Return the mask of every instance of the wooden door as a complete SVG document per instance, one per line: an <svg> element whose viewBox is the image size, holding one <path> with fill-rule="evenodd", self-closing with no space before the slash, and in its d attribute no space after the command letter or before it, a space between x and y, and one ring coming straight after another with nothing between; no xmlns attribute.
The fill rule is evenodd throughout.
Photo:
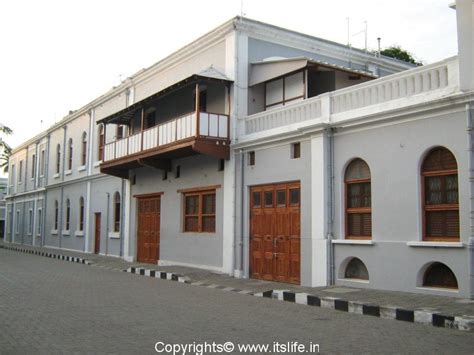
<svg viewBox="0 0 474 355"><path fill-rule="evenodd" d="M160 239L160 209L161 199L159 195L154 197L138 198L137 202L138 208L137 258L138 262L151 263L156 264L159 259Z"/></svg>
<svg viewBox="0 0 474 355"><path fill-rule="evenodd" d="M99 254L100 252L100 241L101 235L100 237L101 227L101 213L95 213L95 237L94 252L95 254Z"/></svg>
<svg viewBox="0 0 474 355"><path fill-rule="evenodd" d="M250 191L250 273L253 278L275 281L288 282L299 284L300 280L300 183L284 183L252 187Z"/></svg>

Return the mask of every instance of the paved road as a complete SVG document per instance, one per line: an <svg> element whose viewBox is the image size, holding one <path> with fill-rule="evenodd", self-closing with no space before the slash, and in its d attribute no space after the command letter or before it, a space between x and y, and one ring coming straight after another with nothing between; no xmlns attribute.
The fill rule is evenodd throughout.
<svg viewBox="0 0 474 355"><path fill-rule="evenodd" d="M103 353L154 354L155 343L177 344L210 342L223 343L231 341L236 345L249 343L273 345L273 341L320 344L320 353L472 353L474 348L474 335L470 333L394 321L287 303L144 277L4 250L0 249L0 353Z"/></svg>

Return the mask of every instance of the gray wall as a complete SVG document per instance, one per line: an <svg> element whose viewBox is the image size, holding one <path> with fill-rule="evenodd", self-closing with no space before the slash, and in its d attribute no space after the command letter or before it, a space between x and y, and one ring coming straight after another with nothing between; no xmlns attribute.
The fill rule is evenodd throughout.
<svg viewBox="0 0 474 355"><path fill-rule="evenodd" d="M310 140L296 140L280 142L271 146L259 148L255 149L255 166L249 166L246 153L244 160L244 197L243 206L244 226L244 269L247 276L249 271L249 239L250 229L248 215L249 217L249 188L256 185L298 181L301 183L301 284L306 285L310 284L312 270L311 269L311 203L310 199L311 193L311 171L310 167L311 159L311 155ZM291 142L301 142L301 157L297 159L291 159ZM240 219L242 215L240 208L238 208L238 219L235 224L240 227ZM240 197L241 182L239 177L237 182ZM240 168L239 166L237 177L240 173Z"/></svg>
<svg viewBox="0 0 474 355"><path fill-rule="evenodd" d="M468 248L444 248L412 247L405 244L422 240L420 173L420 167L425 154L434 146L443 146L450 150L457 158L458 168L461 242L468 243L469 233L469 213L467 151L467 139L464 111L447 115L442 115L379 127L375 126L367 129L342 131L335 136L335 238L344 239L344 184L343 179L345 167L355 156L364 159L371 169L372 197L372 239L375 245L335 245L335 260L337 283L384 289L414 292L426 292L418 287L420 270L428 263L435 261L443 262L454 271L459 284L459 295L468 296ZM350 257L358 257L366 264L371 279L368 284L355 283L342 280L344 264Z"/></svg>
<svg viewBox="0 0 474 355"><path fill-rule="evenodd" d="M160 260L171 261L182 263L220 268L222 267L222 234L223 190L222 186L216 190L216 233L184 233L182 223L183 195L176 190L187 188L197 188L223 184L223 172L218 170L218 159L199 155L189 157L173 161L173 172L168 172L168 180L162 180L162 171L149 168L143 168L133 171L136 175L136 184L132 186L131 195L136 195L163 192L161 199ZM131 255L136 255L137 207L137 199L132 197L131 210ZM180 178L175 178L176 165L180 165Z"/></svg>

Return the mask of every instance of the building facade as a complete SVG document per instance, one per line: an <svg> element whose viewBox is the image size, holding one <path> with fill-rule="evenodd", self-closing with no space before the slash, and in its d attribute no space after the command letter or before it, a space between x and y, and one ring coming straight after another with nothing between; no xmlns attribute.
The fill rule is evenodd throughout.
<svg viewBox="0 0 474 355"><path fill-rule="evenodd" d="M332 284L474 298L472 218L472 157L473 45L472 1L458 1L459 56L418 68L402 62L244 18L234 18L165 59L125 80L122 84L69 115L49 129L16 148L11 156L5 241L109 255L142 262L191 266L246 277L316 286Z"/></svg>

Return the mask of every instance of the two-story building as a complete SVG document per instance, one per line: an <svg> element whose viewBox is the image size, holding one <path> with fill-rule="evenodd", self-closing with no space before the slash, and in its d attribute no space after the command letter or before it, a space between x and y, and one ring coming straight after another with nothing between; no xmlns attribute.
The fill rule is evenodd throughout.
<svg viewBox="0 0 474 355"><path fill-rule="evenodd" d="M332 284L447 295L472 298L474 287L471 206L473 65L472 47L473 26L471 1L458 1L459 56L418 68L408 64L321 39L244 18L234 18L175 53L135 75L14 150L11 157L6 241L112 255L142 262L191 266L247 277L316 286Z"/></svg>

